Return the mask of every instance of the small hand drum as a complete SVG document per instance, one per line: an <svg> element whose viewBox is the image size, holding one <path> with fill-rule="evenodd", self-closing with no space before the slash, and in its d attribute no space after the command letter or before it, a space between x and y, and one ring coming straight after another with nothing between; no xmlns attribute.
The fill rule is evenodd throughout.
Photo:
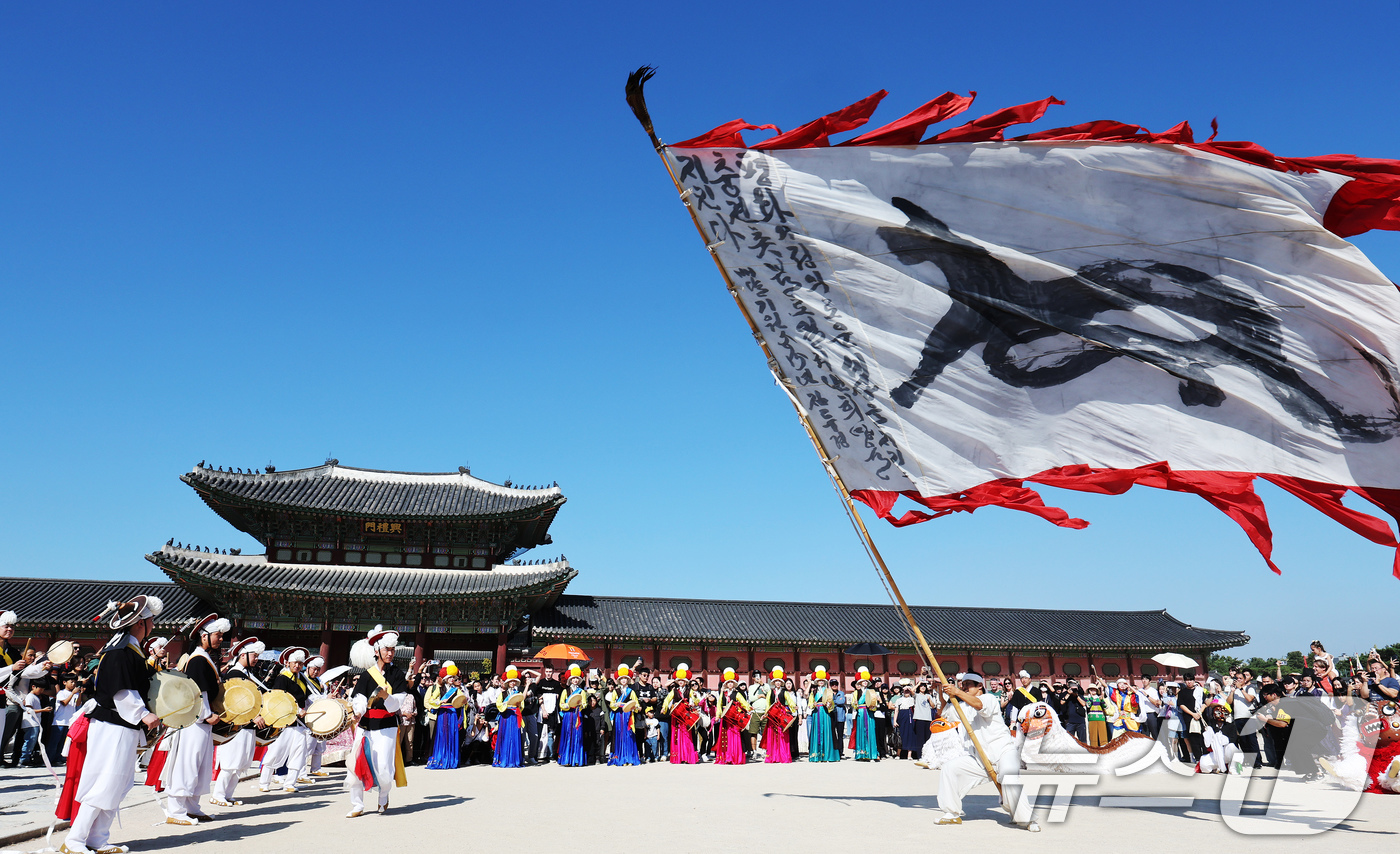
<svg viewBox="0 0 1400 854"><path fill-rule="evenodd" d="M342 699L326 697L316 701L307 709L304 719L306 725L313 737L322 741L327 741L336 737L349 728L353 720L353 709L350 703Z"/></svg>

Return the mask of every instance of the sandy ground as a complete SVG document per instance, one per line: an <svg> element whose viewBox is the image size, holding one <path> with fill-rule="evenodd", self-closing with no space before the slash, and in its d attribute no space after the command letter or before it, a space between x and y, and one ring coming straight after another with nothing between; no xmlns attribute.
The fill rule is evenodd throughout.
<svg viewBox="0 0 1400 854"><path fill-rule="evenodd" d="M1035 836L1011 827L990 784L981 785L966 799L967 822L959 827L935 827L938 774L904 762L860 763L845 761L835 765L670 766L498 769L475 767L442 772L410 767L408 788L394 791L389 813L348 819L342 768L330 768L334 776L295 794L258 794L252 781L240 784L241 807L217 811L218 821L195 828L169 827L146 789L137 789L112 839L139 852L163 851L217 841L220 854L265 853L270 850L404 850L405 846L442 850L521 845L622 832L635 843L629 824L639 821L659 834L667 852L726 851L752 847L752 832L761 828L824 845L899 844L934 846L945 843L1033 844L1045 850L1082 853L1084 846L1139 840L1132 846L1159 844L1178 851L1183 845L1214 844L1236 852L1324 845L1391 845L1400 831L1400 796L1358 796L1327 784L1303 784L1287 773L1279 782L1210 776L1185 777L1166 772L1103 780L1092 786L1077 786L1056 816L1053 785L1047 785L1037 803L1043 832ZM43 840L10 845L8 851L38 851ZM1227 820L1221 812L1241 814Z"/></svg>

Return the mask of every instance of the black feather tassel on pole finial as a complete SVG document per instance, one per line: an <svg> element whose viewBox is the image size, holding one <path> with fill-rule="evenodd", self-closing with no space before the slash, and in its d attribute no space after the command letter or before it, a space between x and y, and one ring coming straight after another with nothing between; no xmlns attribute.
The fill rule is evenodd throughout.
<svg viewBox="0 0 1400 854"><path fill-rule="evenodd" d="M656 69L651 66L642 66L629 75L626 85L626 100L634 115L648 135L656 149L661 150L662 144L655 134L651 118L645 102L644 91L645 84L654 77Z"/></svg>

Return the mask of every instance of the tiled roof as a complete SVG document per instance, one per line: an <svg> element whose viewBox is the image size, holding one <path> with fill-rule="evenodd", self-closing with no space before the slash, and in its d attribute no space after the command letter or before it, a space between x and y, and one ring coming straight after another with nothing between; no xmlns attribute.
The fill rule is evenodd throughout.
<svg viewBox="0 0 1400 854"><path fill-rule="evenodd" d="M542 564L526 566L502 566L489 570L474 570L421 567L400 568L358 567L339 565L289 564L269 562L265 555L225 555L167 546L145 558L163 569L172 579L196 589L203 587L315 595L322 598L372 598L376 600L441 598L460 599L539 594L565 584L577 574L564 559Z"/></svg>
<svg viewBox="0 0 1400 854"><path fill-rule="evenodd" d="M465 470L449 473L405 473L352 468L333 462L307 469L263 473L223 471L199 465L180 478L200 493L207 501L267 507L284 507L380 518L423 519L498 517L537 513L556 508L566 501L557 485L529 489L498 485L471 476Z"/></svg>
<svg viewBox="0 0 1400 854"><path fill-rule="evenodd" d="M898 611L893 606L813 603L664 599L564 595L532 620L533 639L632 641L645 640L846 645L870 640L888 646L910 646L910 640ZM1160 652L1177 649L1223 649L1243 645L1250 639L1241 632L1194 628L1177 620L1165 611L1111 611L936 607L915 607L911 609L932 649L1093 649Z"/></svg>
<svg viewBox="0 0 1400 854"><path fill-rule="evenodd" d="M163 601L164 610L156 622L158 627L178 627L186 618L209 612L209 607L188 591L173 583L32 578L0 578L0 610L14 610L22 626L31 625L89 629L102 628L103 624L94 623L91 619L103 610L109 601L125 601L137 595L156 595Z"/></svg>

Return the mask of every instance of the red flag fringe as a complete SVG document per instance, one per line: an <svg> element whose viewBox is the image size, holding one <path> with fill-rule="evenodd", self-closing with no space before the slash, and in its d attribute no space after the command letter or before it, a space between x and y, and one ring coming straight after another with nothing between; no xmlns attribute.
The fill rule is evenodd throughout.
<svg viewBox="0 0 1400 854"><path fill-rule="evenodd" d="M850 494L895 526L902 527L959 512L972 512L981 507L996 506L1030 513L1062 527L1083 529L1089 522L1071 517L1062 509L1046 505L1038 493L1024 484L1030 483L1083 492L1119 495L1138 485L1198 495L1239 524L1274 573L1282 573L1272 560L1272 533L1263 501L1254 490L1254 479L1261 476L1374 543L1396 549L1392 573L1400 579L1400 545L1387 522L1347 507L1341 502L1349 492L1367 500L1400 522L1400 490L1342 486L1280 475L1206 471L1175 471L1164 461L1132 469L1106 469L1077 465L1054 468L1023 479L998 479L949 495L925 497L914 491L855 490ZM897 517L892 510L901 495L932 511L910 510Z"/></svg>
<svg viewBox="0 0 1400 854"><path fill-rule="evenodd" d="M1185 121L1162 133L1153 133L1139 126L1107 119L1015 137L1010 141L1124 143L1178 145L1219 155L1272 170L1303 173L1326 171L1352 178L1334 194L1323 219L1323 227L1344 238L1375 229L1400 231L1400 160L1365 158L1344 154L1299 158L1281 158L1256 143L1245 141L1216 141L1214 132L1205 142L1195 143L1191 127ZM897 120L838 145L843 146L882 146L1003 141L1005 128L1039 120L1051 106L1065 103L1053 97L996 111L926 139L924 135L929 126L961 114L970 106L977 93L961 96L947 92ZM860 101L784 133L774 124L755 125L739 118L701 135L675 144L671 148L750 148L760 150L831 147L830 135L864 126L888 92L881 90ZM778 135L750 146L742 138L744 130L773 130Z"/></svg>

